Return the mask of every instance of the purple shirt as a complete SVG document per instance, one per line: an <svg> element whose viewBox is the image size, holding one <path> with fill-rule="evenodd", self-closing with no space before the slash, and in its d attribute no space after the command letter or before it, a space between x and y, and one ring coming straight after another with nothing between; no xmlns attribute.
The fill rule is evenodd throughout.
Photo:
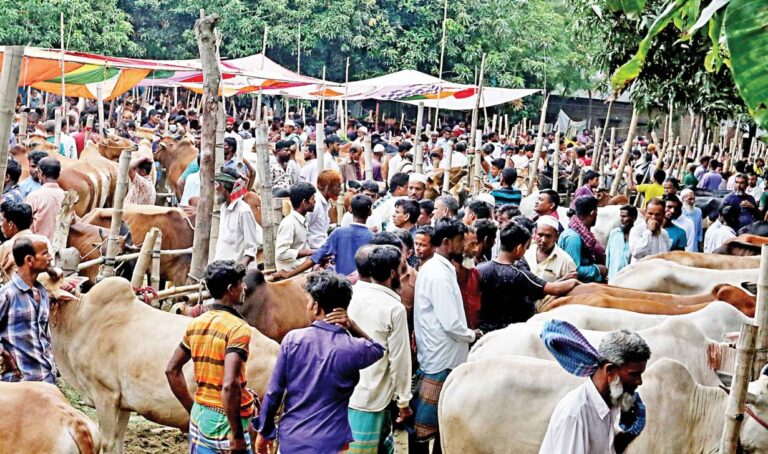
<svg viewBox="0 0 768 454"><path fill-rule="evenodd" d="M293 454L336 454L353 439L348 420L348 408L349 400L359 380L359 371L373 364L383 356L384 348L376 342L352 337L344 328L321 321L314 321L310 327L291 331L283 339L273 373L262 403L262 410L259 416L258 430L266 439L275 439L276 431L274 420L285 394L285 410L280 422L279 437L280 451Z"/></svg>
<svg viewBox="0 0 768 454"><path fill-rule="evenodd" d="M710 191L717 191L722 183L723 178L718 172L710 171L705 174L699 182L697 187L700 189L704 189Z"/></svg>
<svg viewBox="0 0 768 454"><path fill-rule="evenodd" d="M573 195L572 200L570 207L571 208L575 207L575 203L576 199L582 196L587 196L594 197L594 194L592 190L588 185L584 185L576 190Z"/></svg>

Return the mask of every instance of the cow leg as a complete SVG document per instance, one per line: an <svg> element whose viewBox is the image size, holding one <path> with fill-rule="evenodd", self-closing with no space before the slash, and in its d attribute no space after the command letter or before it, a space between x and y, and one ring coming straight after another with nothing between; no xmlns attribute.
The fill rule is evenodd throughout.
<svg viewBox="0 0 768 454"><path fill-rule="evenodd" d="M127 427L130 415L130 411L125 411L120 408L120 397L108 392L104 394L96 396L95 403L102 441L102 452L106 454L122 454L124 437Z"/></svg>

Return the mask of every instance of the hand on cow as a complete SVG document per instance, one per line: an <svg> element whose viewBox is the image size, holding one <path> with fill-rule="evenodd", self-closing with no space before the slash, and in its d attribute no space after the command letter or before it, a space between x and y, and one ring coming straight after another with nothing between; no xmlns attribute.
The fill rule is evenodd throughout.
<svg viewBox="0 0 768 454"><path fill-rule="evenodd" d="M23 377L22 373L18 368L17 364L13 355L7 350L3 350L0 354L0 359L2 359L2 363L3 367L0 372L4 374L10 372L12 372L15 378L22 379Z"/></svg>
<svg viewBox="0 0 768 454"><path fill-rule="evenodd" d="M567 273L559 280L562 281L566 281L572 279L577 279L578 275L578 273L577 271L574 271Z"/></svg>
<svg viewBox="0 0 768 454"><path fill-rule="evenodd" d="M270 275L270 281L275 282L289 278L289 271L278 271Z"/></svg>
<svg viewBox="0 0 768 454"><path fill-rule="evenodd" d="M597 264L599 265L595 265L597 266L601 275L604 280L607 278L608 270L608 269L606 266Z"/></svg>
<svg viewBox="0 0 768 454"><path fill-rule="evenodd" d="M269 454L272 450L273 440L269 440L264 438L260 433L256 440L255 450L257 454Z"/></svg>

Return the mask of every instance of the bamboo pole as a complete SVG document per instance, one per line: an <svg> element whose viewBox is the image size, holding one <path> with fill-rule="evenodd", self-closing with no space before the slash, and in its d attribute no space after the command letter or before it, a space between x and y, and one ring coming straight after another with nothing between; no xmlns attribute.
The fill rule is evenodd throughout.
<svg viewBox="0 0 768 454"><path fill-rule="evenodd" d="M326 78L326 67L327 66L323 65L322 72L322 80L323 80L321 92L321 102L320 100L321 108L319 118L321 123L324 123L325 119L325 100ZM377 104L377 116L378 114L378 102Z"/></svg>
<svg viewBox="0 0 768 454"><path fill-rule="evenodd" d="M19 132L17 136L18 142L23 143L25 142L27 137L28 119L28 112L23 112L19 114Z"/></svg>
<svg viewBox="0 0 768 454"><path fill-rule="evenodd" d="M122 221L124 200L127 194L129 185L129 179L128 175L131 158L133 152L138 150L138 146L134 145L132 147L123 149L119 158L116 188L114 198L109 237L107 241L107 248L103 266L100 271L98 280L115 275L115 257L118 251L119 233Z"/></svg>
<svg viewBox="0 0 768 454"><path fill-rule="evenodd" d="M56 153L59 153L61 140L62 127L61 123L62 119L62 113L64 109L63 105L54 111L55 130L54 131L54 144L56 148Z"/></svg>
<svg viewBox="0 0 768 454"><path fill-rule="evenodd" d="M747 322L742 325L738 343L734 377L726 405L723 431L719 449L720 454L735 454L737 450L741 425L744 419L744 413L751 369L755 352L755 343L758 327ZM761 269L767 262L761 261Z"/></svg>
<svg viewBox="0 0 768 454"><path fill-rule="evenodd" d="M324 163L325 143L324 145L325 135L324 126L323 122L319 122L316 126L316 145L317 175L324 171Z"/></svg>
<svg viewBox="0 0 768 454"><path fill-rule="evenodd" d="M0 181L5 181L5 177L7 166L10 136L14 119L16 96L25 48L22 46L6 46L0 76Z"/></svg>
<svg viewBox="0 0 768 454"><path fill-rule="evenodd" d="M595 127L595 138L593 154L593 167L596 172L602 173L601 165L602 159L602 151L603 133L603 129L599 127Z"/></svg>
<svg viewBox="0 0 768 454"><path fill-rule="evenodd" d="M634 138L638 120L638 113L636 108L633 108L633 112L631 120L627 138L616 175L612 185L610 193L611 197L617 195L619 186L623 175L625 166L626 166ZM615 128L612 128L612 136L615 132Z"/></svg>
<svg viewBox="0 0 768 454"><path fill-rule="evenodd" d="M262 104L262 87L260 83L255 109L256 107L256 116L255 120L257 124L263 121ZM268 36L268 29L269 27L265 25L263 36L260 69L263 70L264 68L264 61L266 57L266 53Z"/></svg>
<svg viewBox="0 0 768 454"><path fill-rule="evenodd" d="M756 354L755 361L752 373L752 378L758 379L762 366L768 362L768 245L763 245L761 249L761 255L760 268L757 286L756 307L754 322L758 327L756 347Z"/></svg>
<svg viewBox="0 0 768 454"><path fill-rule="evenodd" d="M443 79L442 81L443 73L444 55L445 51L446 39L446 28L448 8L448 0L445 0L444 7L444 13L442 26L441 50L440 54L438 92L435 114L435 125L437 129L439 116L440 104L440 100L442 91Z"/></svg>
<svg viewBox="0 0 768 454"><path fill-rule="evenodd" d="M61 82L61 103L62 109L66 101L65 75L65 64L64 60L65 54L64 26L64 14L62 11L60 14L60 46L61 56L60 60Z"/></svg>
<svg viewBox="0 0 768 454"><path fill-rule="evenodd" d="M145 276L152 262L152 254L155 244L157 236L161 229L153 226L146 234L139 253L138 259L134 268L131 280L131 285L134 287L140 287L143 285Z"/></svg>
<svg viewBox="0 0 768 454"><path fill-rule="evenodd" d="M346 135L348 128L348 98L347 100L348 93L349 75L350 59L348 56L346 60L345 71L345 92L344 105L343 120L344 118L343 125L343 133Z"/></svg>
<svg viewBox="0 0 768 454"><path fill-rule="evenodd" d="M160 285L160 271L161 259L162 237L163 239L162 231L159 231L156 236L152 250L151 263L150 280L149 282L150 286L157 290L161 290Z"/></svg>
<svg viewBox="0 0 768 454"><path fill-rule="evenodd" d="M262 204L263 251L264 272L275 270L275 249L276 227L274 221L274 212L273 205L274 199L272 193L272 177L270 169L270 154L267 139L267 129L265 124L260 124L256 127L255 134L255 149L257 154L259 175L259 185L258 190Z"/></svg>
<svg viewBox="0 0 768 454"><path fill-rule="evenodd" d="M218 102L219 106L217 111L216 128L216 139L214 161L214 174L224 166L224 153L223 149L225 134L225 107L222 99ZM221 212L221 205L214 200L212 207L212 212L210 230L208 261L213 261L216 256L216 251L219 235ZM239 146L236 152L236 166L241 175L245 175L245 165L242 158L244 150ZM215 193L213 197L215 200Z"/></svg>
<svg viewBox="0 0 768 454"><path fill-rule="evenodd" d="M452 164L452 159L453 147L449 142L444 145L443 155L443 159L446 160L446 168L443 175L442 190L443 193L447 194L450 188L450 180Z"/></svg>
<svg viewBox="0 0 768 454"><path fill-rule="evenodd" d="M470 130L470 144L475 147L477 134L478 118L479 107L482 99L482 95L484 76L486 53L482 54L475 102L473 106ZM472 168L478 166L481 162L474 158L470 163L469 170L467 176L467 186L471 188L473 181L473 175ZM480 149L474 148L474 155L480 155ZM444 192L449 189L444 185ZM450 166L448 169L448 175L450 175Z"/></svg>
<svg viewBox="0 0 768 454"><path fill-rule="evenodd" d="M365 168L364 166L365 176L366 180L373 180L372 155L371 134L367 134L363 141L364 148Z"/></svg>
<svg viewBox="0 0 768 454"><path fill-rule="evenodd" d="M202 278L208 259L211 230L211 223L215 194L214 184L215 168L216 129L221 103L218 99L221 76L216 49L216 37L215 28L219 20L219 15L215 13L197 20L194 26L203 70L203 105L201 130L200 178L201 182L200 199L197 209L192 259L187 282L191 284L196 283Z"/></svg>
<svg viewBox="0 0 768 454"><path fill-rule="evenodd" d="M59 252L66 247L75 204L77 203L78 197L77 193L72 190L68 190L61 204L61 208L56 215L56 228L52 243L53 252L55 259Z"/></svg>
<svg viewBox="0 0 768 454"><path fill-rule="evenodd" d="M424 156L423 145L421 142L421 137L424 108L424 103L419 101L417 109L416 132L414 139L415 156L414 157L414 171L419 174L423 173L423 166ZM401 121L401 128L402 126L402 119Z"/></svg>
<svg viewBox="0 0 768 454"><path fill-rule="evenodd" d="M297 28L297 74L301 74L301 29L299 25Z"/></svg>
<svg viewBox="0 0 768 454"><path fill-rule="evenodd" d="M545 118L549 99L549 95L546 95L545 99L542 105L540 116L539 127L537 134L533 158L533 163L532 167L529 171L528 194L532 193L533 187L536 181L541 151L543 144L543 131L545 124ZM524 121L524 126L525 124L525 118Z"/></svg>
<svg viewBox="0 0 768 454"><path fill-rule="evenodd" d="M558 126L555 132L555 148L553 154L552 180L551 189L557 192L558 190L559 169L560 153L560 131ZM578 185L581 186L581 184Z"/></svg>

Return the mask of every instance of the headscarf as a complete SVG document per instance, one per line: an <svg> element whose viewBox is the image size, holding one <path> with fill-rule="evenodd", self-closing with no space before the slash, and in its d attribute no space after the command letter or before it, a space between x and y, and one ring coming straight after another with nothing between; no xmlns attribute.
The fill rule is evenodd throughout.
<svg viewBox="0 0 768 454"><path fill-rule="evenodd" d="M540 337L557 362L568 372L579 377L591 376L597 371L599 363L599 353L580 332L577 328L565 321L553 319L545 322Z"/></svg>
<svg viewBox="0 0 768 454"><path fill-rule="evenodd" d="M586 248L590 252L590 257L595 264L605 264L605 250L601 243L596 238L589 228L585 226L578 216L575 215L569 218L569 227L576 231L582 240Z"/></svg>
<svg viewBox="0 0 768 454"><path fill-rule="evenodd" d="M224 186L230 193L230 198L229 203L232 203L244 196L247 192L247 188L245 182L242 178L236 178L224 172L220 172L215 175L214 180Z"/></svg>

